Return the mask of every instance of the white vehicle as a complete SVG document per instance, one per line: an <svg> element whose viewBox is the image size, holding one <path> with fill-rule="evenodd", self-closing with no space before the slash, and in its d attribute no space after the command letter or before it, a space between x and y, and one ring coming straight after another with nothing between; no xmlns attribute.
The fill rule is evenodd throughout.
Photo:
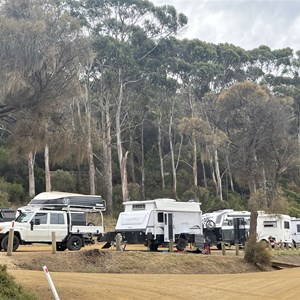
<svg viewBox="0 0 300 300"><path fill-rule="evenodd" d="M300 219L294 218L292 218L291 221L291 230L292 240L295 246L300 243Z"/></svg>
<svg viewBox="0 0 300 300"><path fill-rule="evenodd" d="M107 233L105 239L106 243L105 248L110 247L117 233L121 233L123 241L129 243L143 243L148 246L150 250L154 251L158 249L158 246L171 241L175 243L178 250L184 250L188 243L194 243L197 248L202 248L204 245L204 240L202 228L202 212L200 208L200 204L193 201L185 202L176 202L176 200L164 198L165 199L158 199L142 201L130 201L124 203L124 212L120 213L114 232Z"/></svg>
<svg viewBox="0 0 300 300"><path fill-rule="evenodd" d="M250 212L246 211L235 211L232 209L225 209L209 213L203 214L203 228L206 241L212 245L216 245L218 249L221 249L221 242L224 242L228 244L232 244L237 243L242 245L245 243L247 234L248 234L250 221Z"/></svg>
<svg viewBox="0 0 300 300"><path fill-rule="evenodd" d="M258 241L263 241L267 242L270 241L273 243L279 243L290 244L292 243L291 226L291 218L289 215L279 214L267 214L263 211L259 211L257 219L257 237Z"/></svg>
<svg viewBox="0 0 300 300"><path fill-rule="evenodd" d="M67 249L72 250L80 250L85 244L93 242L92 236L102 236L104 232L103 219L102 211L105 211L105 204L100 196L94 196L66 193L62 193L58 195L54 193L42 193L43 195L39 195L34 199L39 199L42 197L46 201L37 205L31 205L22 207L17 218L12 222L5 222L0 224L0 249L7 250L9 228L14 227L14 237L13 250L16 251L20 244L44 243L51 244L52 240L52 232L56 233L57 251L63 251ZM89 212L94 212L101 215L101 225L95 226L88 226L85 214ZM78 202L72 204L76 197ZM66 204L61 203L62 198ZM89 202L91 206L87 205L88 200ZM96 201L98 204L96 207Z"/></svg>

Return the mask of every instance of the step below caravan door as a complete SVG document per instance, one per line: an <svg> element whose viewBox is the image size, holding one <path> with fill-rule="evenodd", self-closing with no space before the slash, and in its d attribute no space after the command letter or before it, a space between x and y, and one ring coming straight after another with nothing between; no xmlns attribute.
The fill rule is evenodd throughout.
<svg viewBox="0 0 300 300"><path fill-rule="evenodd" d="M173 214L171 213L164 213L164 242L170 242L168 241L173 240L174 242L173 235Z"/></svg>

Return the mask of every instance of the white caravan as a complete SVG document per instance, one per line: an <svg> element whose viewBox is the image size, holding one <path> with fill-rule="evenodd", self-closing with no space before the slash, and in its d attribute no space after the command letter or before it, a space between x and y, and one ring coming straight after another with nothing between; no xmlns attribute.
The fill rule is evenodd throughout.
<svg viewBox="0 0 300 300"><path fill-rule="evenodd" d="M113 242L117 233L121 233L123 241L130 243L143 243L148 246L150 250L157 250L158 246L171 241L175 243L178 250L184 250L188 243L194 243L198 249L204 247L204 240L202 226L202 212L200 208L200 204L193 201L185 202L178 202L173 199L164 198L158 199L142 201L134 201L124 202L124 212L120 213L118 219L114 232L107 232L105 239L106 243L103 248L108 248Z"/></svg>
<svg viewBox="0 0 300 300"><path fill-rule="evenodd" d="M291 221L291 230L292 240L295 246L300 243L300 219L294 218L292 218Z"/></svg>
<svg viewBox="0 0 300 300"><path fill-rule="evenodd" d="M257 219L257 237L258 241L264 241L266 242L271 241L275 243L281 243L290 244L292 243L291 226L291 218L289 215L279 214L267 214L263 211L259 211Z"/></svg>
<svg viewBox="0 0 300 300"><path fill-rule="evenodd" d="M250 227L250 217L251 213L248 211L232 211L227 214L223 221L222 228L222 241L229 244L233 244L237 243L241 245L244 245L248 236Z"/></svg>
<svg viewBox="0 0 300 300"><path fill-rule="evenodd" d="M235 211L232 209L224 209L226 210L221 210L210 213L203 214L203 228L205 237L207 241L212 245L216 245L220 250L221 246L221 241L230 244L238 243L240 244L244 244L249 230L250 218L250 213L247 211Z"/></svg>

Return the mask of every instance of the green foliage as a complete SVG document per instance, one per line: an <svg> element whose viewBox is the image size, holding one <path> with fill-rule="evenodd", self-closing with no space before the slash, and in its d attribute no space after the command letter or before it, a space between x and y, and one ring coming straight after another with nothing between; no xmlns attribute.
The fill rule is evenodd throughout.
<svg viewBox="0 0 300 300"><path fill-rule="evenodd" d="M75 192L76 190L76 181L73 175L69 172L68 172L61 170L57 170L51 178L52 190L60 191L65 192Z"/></svg>
<svg viewBox="0 0 300 300"><path fill-rule="evenodd" d="M181 198L183 201L187 201L192 199L197 200L202 203L207 201L209 194L208 190L206 188L198 186L197 187L193 186L193 187L187 190L183 193Z"/></svg>
<svg viewBox="0 0 300 300"><path fill-rule="evenodd" d="M3 300L33 300L37 299L36 296L29 292L23 289L20 285L15 282L13 277L7 273L6 269L6 265L0 265L0 299Z"/></svg>
<svg viewBox="0 0 300 300"><path fill-rule="evenodd" d="M242 198L241 195L235 192L229 191L228 194L228 198L227 200L229 209L230 208L238 211L241 210L247 210L247 199Z"/></svg>
<svg viewBox="0 0 300 300"><path fill-rule="evenodd" d="M285 197L288 204L287 208L287 212L290 216L300 218L300 190L298 186L293 183L289 183L282 186L282 189L284 197Z"/></svg>
<svg viewBox="0 0 300 300"><path fill-rule="evenodd" d="M128 191L129 199L132 200L140 200L141 198L141 188L139 184L135 183L129 183L128 186Z"/></svg>
<svg viewBox="0 0 300 300"><path fill-rule="evenodd" d="M245 249L245 255L244 257L245 261L259 266L266 267L270 266L271 264L271 260L272 256L270 251L267 248L265 243L263 242L258 242L249 240L246 244Z"/></svg>
<svg viewBox="0 0 300 300"><path fill-rule="evenodd" d="M0 178L0 205L3 207L8 207L12 205L17 205L21 203L24 197L24 192L23 188L21 184L7 182L4 178Z"/></svg>

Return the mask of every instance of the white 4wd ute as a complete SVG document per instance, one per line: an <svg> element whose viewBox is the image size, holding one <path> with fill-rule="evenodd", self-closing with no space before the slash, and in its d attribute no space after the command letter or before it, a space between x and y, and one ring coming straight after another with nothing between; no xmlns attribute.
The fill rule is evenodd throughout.
<svg viewBox="0 0 300 300"><path fill-rule="evenodd" d="M104 234L103 221L101 226L90 226L84 222L85 211L73 210L62 208L30 207L26 209L23 209L17 218L12 222L8 222L0 223L0 250L7 251L9 229L14 225L14 234L13 251L16 251L20 244L27 245L25 244L39 243L52 244L52 232L55 232L56 242L56 247L58 251L63 251L67 249L72 250L80 250L86 243L93 243L93 236L101 237Z"/></svg>

